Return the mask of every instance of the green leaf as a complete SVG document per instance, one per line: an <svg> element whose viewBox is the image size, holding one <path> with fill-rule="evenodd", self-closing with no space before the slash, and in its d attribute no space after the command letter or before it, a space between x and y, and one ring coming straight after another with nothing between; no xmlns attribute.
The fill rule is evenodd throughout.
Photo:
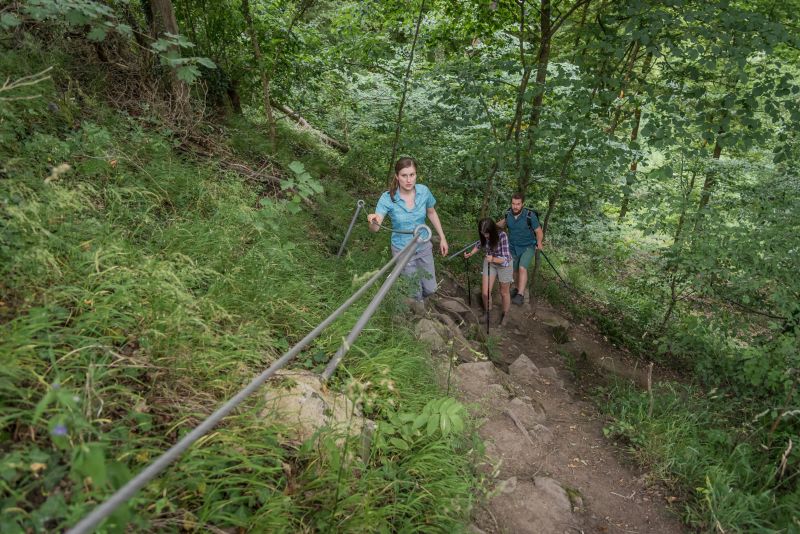
<svg viewBox="0 0 800 534"><path fill-rule="evenodd" d="M76 447L72 461L72 474L79 481L89 477L96 488L105 485L107 478L107 471L105 461L104 446L99 443L88 443Z"/></svg>
<svg viewBox="0 0 800 534"><path fill-rule="evenodd" d="M305 168L303 164L299 161L296 160L291 162L288 166L288 168L298 175L303 173L304 171L305 173Z"/></svg>
<svg viewBox="0 0 800 534"><path fill-rule="evenodd" d="M17 16L11 13L2 13L0 16L0 28L7 29L15 27L21 24L21 22Z"/></svg>
<svg viewBox="0 0 800 534"><path fill-rule="evenodd" d="M450 418L445 414L440 415L440 427L442 435L445 436L449 435L449 434L452 429Z"/></svg>
<svg viewBox="0 0 800 534"><path fill-rule="evenodd" d="M426 432L428 436L432 436L435 432L439 425L440 416L437 412L428 419L427 429L426 427Z"/></svg>
<svg viewBox="0 0 800 534"><path fill-rule="evenodd" d="M195 58L197 62L198 63L203 66L210 69L215 69L216 67L215 63L210 59L205 57L198 57L196 58Z"/></svg>
<svg viewBox="0 0 800 534"><path fill-rule="evenodd" d="M200 75L200 72L195 66L189 65L180 67L176 70L176 74L179 80L181 80L191 85Z"/></svg>
<svg viewBox="0 0 800 534"><path fill-rule="evenodd" d="M410 449L409 445L403 440L399 438L395 437L389 439L389 443L390 443L395 447L402 450L406 450L406 451Z"/></svg>
<svg viewBox="0 0 800 534"><path fill-rule="evenodd" d="M99 42L103 41L105 38L107 33L107 29L101 26L96 26L91 29L87 35L87 37L90 41Z"/></svg>
<svg viewBox="0 0 800 534"><path fill-rule="evenodd" d="M412 430L416 430L422 427L427 423L429 415L422 413L415 418L412 425Z"/></svg>

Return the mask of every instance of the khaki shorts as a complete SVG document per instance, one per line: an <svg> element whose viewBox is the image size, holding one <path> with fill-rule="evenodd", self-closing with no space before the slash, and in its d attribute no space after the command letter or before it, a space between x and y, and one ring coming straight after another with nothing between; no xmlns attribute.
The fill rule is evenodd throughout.
<svg viewBox="0 0 800 534"><path fill-rule="evenodd" d="M513 282L513 267L510 265L504 267L498 264L489 264L487 260L484 258L482 273L484 276L495 275L499 281L499 282L504 284Z"/></svg>

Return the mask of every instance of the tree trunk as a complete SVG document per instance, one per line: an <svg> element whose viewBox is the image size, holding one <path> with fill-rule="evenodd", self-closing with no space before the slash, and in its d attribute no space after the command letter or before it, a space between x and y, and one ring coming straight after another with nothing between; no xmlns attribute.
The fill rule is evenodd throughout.
<svg viewBox="0 0 800 534"><path fill-rule="evenodd" d="M623 192L623 197L618 218L618 222L622 222L625 218L629 207L631 193L631 189L633 185L632 180L626 179L626 185ZM641 117L641 108L637 105L634 114L634 123L631 135L631 141L633 142L637 141ZM634 180L638 165L638 160L634 158L630 165L630 175Z"/></svg>
<svg viewBox="0 0 800 534"><path fill-rule="evenodd" d="M631 196L631 191L633 184L626 179L626 186L623 192L623 199L620 208L618 222L622 222L625 218L629 209L629 204ZM634 113L634 123L631 134L631 142L637 142L639 130L641 119L641 107L637 101ZM642 66L641 73L642 76L639 81L636 98L638 98L638 92L644 83L644 79L649 71L653 56L653 52L649 52L646 56ZM633 181L635 181L638 164L638 160L634 158L630 166L630 175Z"/></svg>
<svg viewBox="0 0 800 534"><path fill-rule="evenodd" d="M634 43L626 65L622 81L618 98L620 99L624 98L627 87L630 81L640 45L638 38ZM624 103L621 103L615 110L611 125L609 127L608 131L609 135L613 135L620 121L621 114Z"/></svg>
<svg viewBox="0 0 800 534"><path fill-rule="evenodd" d="M273 102L274 107L280 110L293 120L303 127L311 130L326 144L344 153L349 152L349 146L337 140L332 138L323 132L315 128L304 118L298 113L285 105Z"/></svg>
<svg viewBox="0 0 800 534"><path fill-rule="evenodd" d="M151 30L155 38L159 38L168 33L175 35L180 33L171 0L150 0L148 3L152 20L152 26ZM176 72L171 69L169 76L173 96L178 110L182 114L188 111L189 103L189 89L187 84L178 78ZM169 52L177 57L180 57L180 49L176 46L169 48Z"/></svg>
<svg viewBox="0 0 800 534"><path fill-rule="evenodd" d="M717 169L712 167L707 173L702 189L697 211L697 215L695 223L695 229L698 229L702 219L703 213L709 202L717 179ZM719 137L725 132L720 126L712 155L712 160L719 160L721 155L722 147L719 141Z"/></svg>
<svg viewBox="0 0 800 534"><path fill-rule="evenodd" d="M541 0L540 13L540 42L537 57L536 85L537 89L532 100L532 105L527 132L527 142L518 179L518 190L524 194L527 190L531 174L531 158L539 122L541 116L550 51L552 34L551 23L551 7L550 0Z"/></svg>
<svg viewBox="0 0 800 534"><path fill-rule="evenodd" d="M480 217L483 218L488 216L489 203L493 189L494 179L498 169L499 165L497 159L495 159L488 177L487 178L486 185L482 202L480 213Z"/></svg>
<svg viewBox="0 0 800 534"><path fill-rule="evenodd" d="M394 167L397 156L398 146L401 132L404 107L407 97L409 81L421 23L424 13L425 0L422 0L417 18L415 31L413 39L412 46L404 77L403 88L397 114L395 134L392 146L392 152L389 164L389 179L394 175Z"/></svg>
<svg viewBox="0 0 800 534"><path fill-rule="evenodd" d="M271 82L263 63L263 58L256 30L253 21L250 8L249 0L242 0L242 12L245 20L253 51L254 58L260 74L262 89L263 104L268 124L268 135L271 147L275 149L276 136L275 125L271 104L270 87Z"/></svg>

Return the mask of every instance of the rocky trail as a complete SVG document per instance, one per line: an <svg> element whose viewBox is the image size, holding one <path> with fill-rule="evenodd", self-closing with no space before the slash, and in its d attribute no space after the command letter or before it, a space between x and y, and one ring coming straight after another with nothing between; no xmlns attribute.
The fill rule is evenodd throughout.
<svg viewBox="0 0 800 534"><path fill-rule="evenodd" d="M630 365L625 357L583 325L573 323L547 304L512 306L510 324L499 328L500 310L498 296L491 317L488 360L480 358L477 353L488 352L472 339L487 340L485 324L478 327L480 294L473 295L471 308L465 301L465 292L452 281L446 281L436 299L416 311L416 336L430 344L449 363L449 353L457 360L450 378L460 400L468 405L477 419L489 462L478 468L490 478L490 496L473 513L472 531L490 533L674 533L686 531L677 518L666 509L672 498L627 462L623 453L603 435L603 417L585 395L590 386L610 380L632 380L646 388L648 370Z"/></svg>

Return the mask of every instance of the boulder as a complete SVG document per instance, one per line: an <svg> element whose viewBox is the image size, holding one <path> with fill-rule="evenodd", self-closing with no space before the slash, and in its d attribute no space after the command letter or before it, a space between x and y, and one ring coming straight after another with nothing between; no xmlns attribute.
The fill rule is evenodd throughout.
<svg viewBox="0 0 800 534"><path fill-rule="evenodd" d="M576 522L568 494L558 482L549 477L536 477L532 480L510 479L502 482L497 493L490 503L489 508L496 519L498 530L502 532L511 532L521 534L562 534L573 531Z"/></svg>
<svg viewBox="0 0 800 534"><path fill-rule="evenodd" d="M363 417L359 408L343 394L327 390L319 375L308 371L294 371L280 370L267 383L267 391L265 395L266 405L260 416L265 419L291 428L291 436L302 442L310 438L320 429L326 427L336 431L349 432L352 436L361 435L366 426L370 426Z"/></svg>
<svg viewBox="0 0 800 534"><path fill-rule="evenodd" d="M466 403L480 403L488 407L498 408L508 396L506 389L500 384L502 377L493 364L487 361L461 364L454 370L454 377Z"/></svg>
<svg viewBox="0 0 800 534"><path fill-rule="evenodd" d="M430 345L433 350L440 351L444 349L447 344L445 340L447 328L435 321L423 318L418 321L415 327L415 334L416 338Z"/></svg>
<svg viewBox="0 0 800 534"><path fill-rule="evenodd" d="M537 367L526 355L522 354L509 366L509 374L513 380L526 384L530 384L539 377L539 372Z"/></svg>
<svg viewBox="0 0 800 534"><path fill-rule="evenodd" d="M455 297L440 297L436 303L437 307L440 307L447 311L461 315L470 311L470 309L464 302L461 298Z"/></svg>
<svg viewBox="0 0 800 534"><path fill-rule="evenodd" d="M549 309L538 309L536 313L536 318L542 323L552 328L560 328L564 330L569 329L571 325L570 321L565 318L554 311Z"/></svg>
<svg viewBox="0 0 800 534"><path fill-rule="evenodd" d="M505 410L509 411L513 416L517 420L529 431L535 430L537 426L546 421L546 414L543 407L539 406L535 406L531 403L516 396L506 404Z"/></svg>

